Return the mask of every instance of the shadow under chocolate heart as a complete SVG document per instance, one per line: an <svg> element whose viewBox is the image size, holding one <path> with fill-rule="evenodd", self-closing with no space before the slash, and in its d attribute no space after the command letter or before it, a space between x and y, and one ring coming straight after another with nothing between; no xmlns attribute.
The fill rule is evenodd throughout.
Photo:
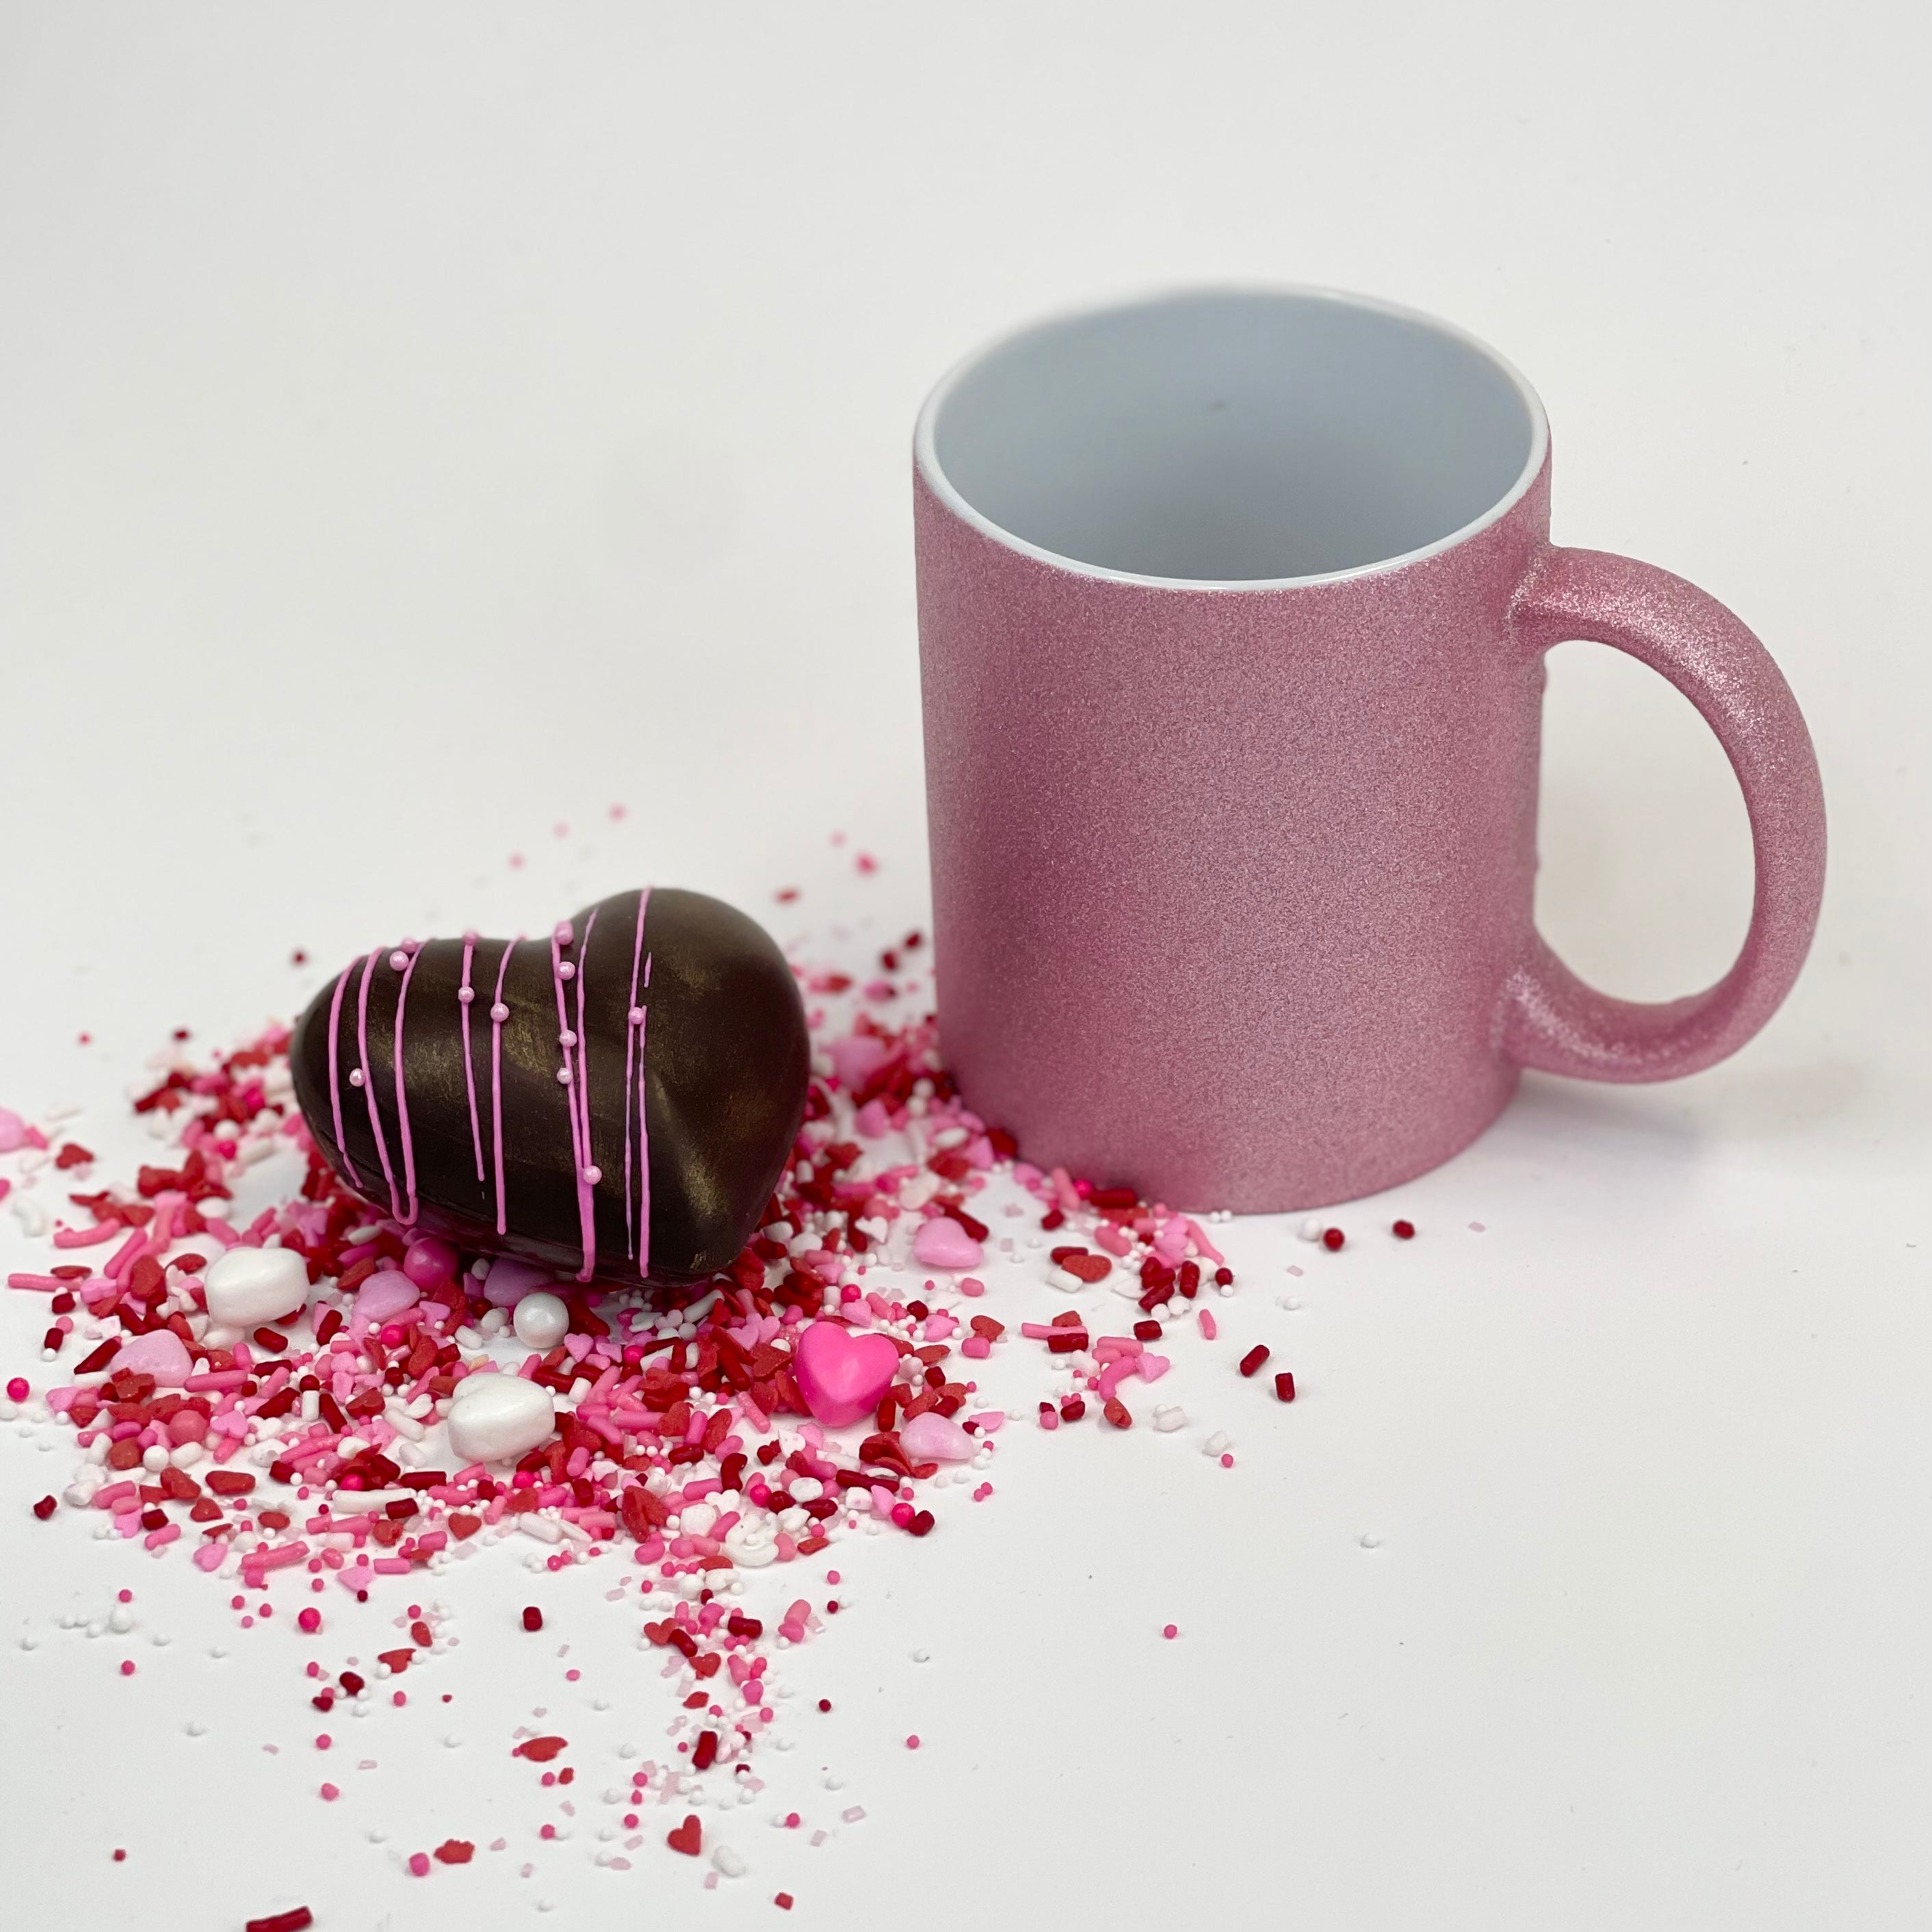
<svg viewBox="0 0 1932 1932"><path fill-rule="evenodd" d="M796 978L776 944L755 922L719 901L688 890L662 889L614 895L537 940L442 939L379 949L356 960L319 993L297 1023L290 1052L296 1097L320 1150L346 1181L395 1219L475 1248L516 1255L580 1280L689 1285L728 1266L757 1227L802 1124L809 1071L809 1041Z"/></svg>

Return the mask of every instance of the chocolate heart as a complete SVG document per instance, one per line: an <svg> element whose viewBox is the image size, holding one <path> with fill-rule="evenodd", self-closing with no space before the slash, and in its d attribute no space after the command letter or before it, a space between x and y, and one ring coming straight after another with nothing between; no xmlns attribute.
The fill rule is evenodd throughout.
<svg viewBox="0 0 1932 1932"><path fill-rule="evenodd" d="M730 1264L757 1227L802 1124L809 1072L808 1035L794 976L774 942L752 919L703 894L664 888L605 898L541 940L438 939L360 956L318 994L297 1024L290 1054L296 1097L319 1149L345 1180L400 1221L472 1249L514 1255L578 1280L692 1284Z"/></svg>

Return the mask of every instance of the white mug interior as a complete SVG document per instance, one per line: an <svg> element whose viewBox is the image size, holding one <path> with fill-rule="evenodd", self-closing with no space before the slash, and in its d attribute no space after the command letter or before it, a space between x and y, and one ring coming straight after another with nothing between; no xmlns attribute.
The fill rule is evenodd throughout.
<svg viewBox="0 0 1932 1932"><path fill-rule="evenodd" d="M920 413L915 453L928 484L959 513L1007 544L1094 574L1198 584L1306 580L1391 566L1456 543L1501 516L1534 480L1547 446L1540 402L1518 373L1480 341L1432 318L1364 298L1314 290L1229 290L1181 292L1049 320L1025 328L969 357L938 386Z"/></svg>

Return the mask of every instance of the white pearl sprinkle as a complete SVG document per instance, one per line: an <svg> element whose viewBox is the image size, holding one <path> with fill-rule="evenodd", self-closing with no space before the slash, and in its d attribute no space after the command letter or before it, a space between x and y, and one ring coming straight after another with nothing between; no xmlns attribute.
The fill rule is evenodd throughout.
<svg viewBox="0 0 1932 1932"><path fill-rule="evenodd" d="M489 1010L489 1016L494 1022L500 1024L507 1020L509 1016L509 1010L506 1005L500 1001L493 1004Z"/></svg>
<svg viewBox="0 0 1932 1932"><path fill-rule="evenodd" d="M559 965L559 976L567 982L575 976L576 968L572 962L566 960Z"/></svg>
<svg viewBox="0 0 1932 1932"><path fill-rule="evenodd" d="M393 970L401 971L408 965L410 956L407 952L399 949L389 955L388 963Z"/></svg>
<svg viewBox="0 0 1932 1932"><path fill-rule="evenodd" d="M602 1177L601 1168L595 1165L585 1166L582 1172L582 1178L587 1184L594 1186L599 1183Z"/></svg>
<svg viewBox="0 0 1932 1932"><path fill-rule="evenodd" d="M364 1078L360 1068L351 1070L349 1076L350 1084L352 1086L359 1088L364 1085Z"/></svg>
<svg viewBox="0 0 1932 1932"><path fill-rule="evenodd" d="M558 1069L556 1077L558 1083L567 1085L571 1083L572 1078L571 1070L566 1066Z"/></svg>
<svg viewBox="0 0 1932 1932"><path fill-rule="evenodd" d="M629 1009L628 1016L629 1024L634 1027L642 1024L645 1017L645 1009L641 1006L633 1006Z"/></svg>
<svg viewBox="0 0 1932 1932"><path fill-rule="evenodd" d="M475 997L474 988L466 986L460 988L458 995L460 1003L467 1006L473 1002Z"/></svg>
<svg viewBox="0 0 1932 1932"><path fill-rule="evenodd" d="M578 1042L578 1036L574 1030L566 1029L559 1035L560 1044L566 1048L574 1048Z"/></svg>

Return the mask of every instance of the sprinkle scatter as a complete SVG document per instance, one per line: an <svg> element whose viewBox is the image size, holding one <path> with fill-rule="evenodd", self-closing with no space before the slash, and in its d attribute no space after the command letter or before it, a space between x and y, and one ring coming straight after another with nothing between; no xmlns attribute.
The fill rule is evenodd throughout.
<svg viewBox="0 0 1932 1932"><path fill-rule="evenodd" d="M51 1241L48 1264L7 1276L10 1289L46 1299L49 1318L35 1373L9 1382L9 1402L70 1432L75 1462L64 1489L31 1505L44 1521L70 1514L153 1557L182 1556L229 1588L242 1628L272 1615L272 1592L298 1592L298 1628L322 1636L329 1595L416 1594L449 1564L496 1546L542 1575L602 1560L624 1566L609 1594L641 1612L640 1647L662 1656L676 1706L667 1750L630 1770L626 1827L646 1804L676 1807L659 1840L695 1859L708 1848L690 1800L721 1778L746 1802L760 1786L749 1760L778 1721L773 1663L822 1636L838 1604L759 1574L807 1566L853 1535L932 1536L958 1486L983 1502L1007 1410L982 1396L975 1370L1015 1346L1040 1350L1039 1426L1131 1430L1187 1332L1218 1333L1203 1297L1236 1286L1202 1217L1025 1160L1013 1138L964 1106L940 1058L930 1015L894 1023L892 981L798 966L814 1054L805 1124L756 1234L725 1271L694 1288L612 1288L463 1251L350 1191L312 1144L293 1098L285 1028L205 1060L176 1041L132 1104L163 1150L126 1181L100 1180L88 1150L0 1110L0 1151L19 1152L40 1181L22 1228ZM399 1679L445 1648L439 1606L410 1604L401 1640L359 1667L307 1666L314 1708L407 1700ZM988 1312L1006 1282L1097 1297L1112 1322L1071 1306L1036 1322ZM564 1736L533 1729L509 1748L550 1790L572 1781ZM456 1837L398 1860L419 1877L470 1860L472 1841ZM915 932L880 956L882 972L900 976L924 942ZM1156 1435L1188 1426L1178 1405L1151 1401L1146 1417ZM270 1174L269 1203L245 1220L233 1204ZM67 1183L58 1214L47 1210L49 1169ZM512 1612L524 1633L544 1628L535 1604ZM706 1882L744 1868L722 1847ZM1255 1344L1238 1364L1252 1378L1270 1354ZM1216 1432L1208 1452L1232 1468L1227 1437ZM307 1924L302 1909L259 1923Z"/></svg>

